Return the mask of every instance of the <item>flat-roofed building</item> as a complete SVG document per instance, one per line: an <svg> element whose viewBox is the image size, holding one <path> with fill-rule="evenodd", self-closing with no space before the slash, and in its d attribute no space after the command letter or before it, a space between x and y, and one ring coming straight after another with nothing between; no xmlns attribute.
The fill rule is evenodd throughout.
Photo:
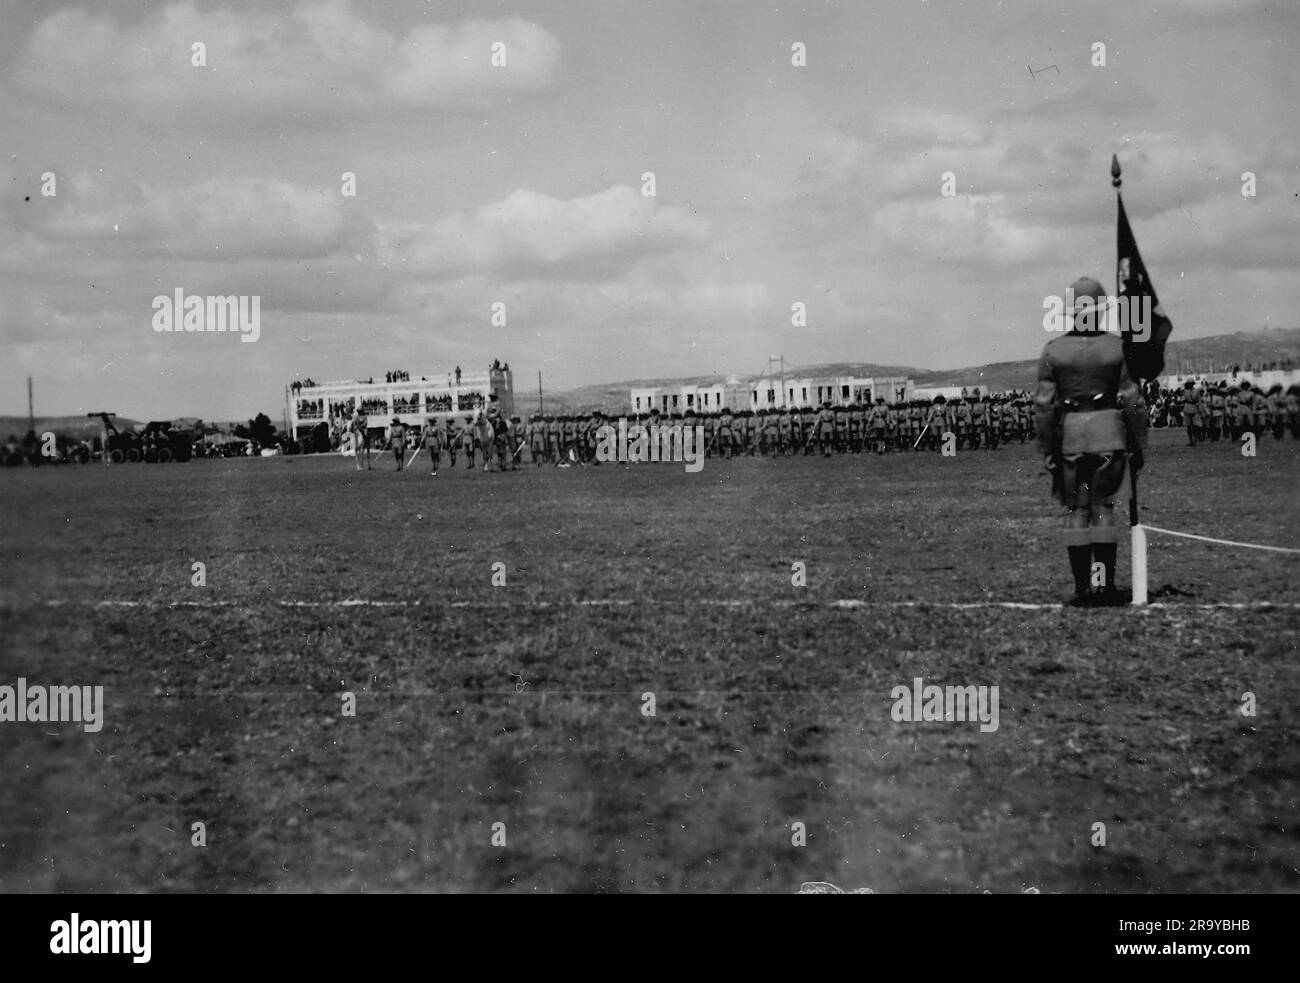
<svg viewBox="0 0 1300 983"><path fill-rule="evenodd" d="M342 380L317 383L309 379L296 381L286 388L287 414L292 435L299 441L323 422L333 432L346 428L356 407L360 407L368 416L371 436L386 438L394 416L409 426L421 426L429 416L441 421L449 417L464 417L494 396L503 414L508 417L514 414L512 373L507 364L496 362L487 371L475 373L458 372L444 376L417 377L405 372L388 373L384 380Z"/></svg>
<svg viewBox="0 0 1300 983"><path fill-rule="evenodd" d="M632 388L629 395L632 412L638 415L648 414L652 409L664 413L684 413L689 410L719 411L724 408L734 412L821 406L826 401L835 406L847 406L857 402L870 403L881 396L891 403L910 398L913 382L905 377L788 377L784 379L767 375L743 379L732 377L718 383Z"/></svg>

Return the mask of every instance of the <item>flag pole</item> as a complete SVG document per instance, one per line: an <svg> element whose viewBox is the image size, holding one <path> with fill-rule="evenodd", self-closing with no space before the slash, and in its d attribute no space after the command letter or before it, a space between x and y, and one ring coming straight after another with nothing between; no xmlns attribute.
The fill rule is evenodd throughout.
<svg viewBox="0 0 1300 983"><path fill-rule="evenodd" d="M1132 605L1144 605L1148 603L1147 563L1145 530L1140 523L1138 509L1138 474L1130 468L1129 474L1130 486L1129 513L1131 532ZM1112 185L1116 191L1117 210L1122 209L1121 172L1117 154L1113 154L1111 169ZM1117 297L1123 285L1120 281L1120 258L1117 251L1116 269Z"/></svg>

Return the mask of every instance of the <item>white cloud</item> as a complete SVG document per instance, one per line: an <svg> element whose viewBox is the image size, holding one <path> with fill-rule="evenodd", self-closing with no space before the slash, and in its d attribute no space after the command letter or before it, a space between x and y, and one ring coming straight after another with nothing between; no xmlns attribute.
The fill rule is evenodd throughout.
<svg viewBox="0 0 1300 983"><path fill-rule="evenodd" d="M369 224L333 189L314 188L274 179L214 179L180 189L157 187L125 177L96 173L65 176L58 185L58 196L26 202L11 199L4 211L6 218L45 248L74 247L78 253L123 259L164 255L176 259L201 259L221 263L263 258L300 258L324 256L346 247L357 248L369 234ZM19 258L12 249L5 251L11 259Z"/></svg>
<svg viewBox="0 0 1300 983"><path fill-rule="evenodd" d="M380 260L408 272L447 277L473 272L523 278L559 270L581 279L602 275L640 259L703 240L709 225L681 206L663 206L629 186L619 185L589 196L563 199L521 189L472 213L458 213L428 226L388 230L382 237Z"/></svg>
<svg viewBox="0 0 1300 983"><path fill-rule="evenodd" d="M14 75L29 89L59 102L86 105L128 105L149 117L201 113L204 123L222 117L242 119L290 114L327 115L368 110L484 104L498 94L531 89L547 84L554 74L560 45L546 29L518 18L467 21L453 27L419 24L400 36L369 24L353 11L348 0L319 0L299 3L287 19L264 11L199 10L190 2L172 4L139 24L119 25L109 15L75 8L51 15L35 28ZM192 45L204 44L206 67L192 66ZM505 66L492 65L493 44L504 45Z"/></svg>

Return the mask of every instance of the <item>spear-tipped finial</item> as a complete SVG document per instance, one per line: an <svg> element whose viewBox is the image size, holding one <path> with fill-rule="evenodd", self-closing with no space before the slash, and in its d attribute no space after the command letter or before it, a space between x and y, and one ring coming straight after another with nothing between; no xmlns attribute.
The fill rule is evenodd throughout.
<svg viewBox="0 0 1300 983"><path fill-rule="evenodd" d="M1122 182L1120 166L1118 162L1117 155L1113 154L1111 168L1112 184L1116 189L1120 188Z"/></svg>

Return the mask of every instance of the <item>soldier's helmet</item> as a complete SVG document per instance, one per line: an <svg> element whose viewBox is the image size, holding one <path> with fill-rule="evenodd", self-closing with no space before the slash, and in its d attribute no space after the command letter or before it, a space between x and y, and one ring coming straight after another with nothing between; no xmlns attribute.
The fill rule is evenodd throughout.
<svg viewBox="0 0 1300 983"><path fill-rule="evenodd" d="M1080 298L1085 297L1091 298L1094 302L1107 299L1105 289L1099 281L1089 276L1084 276L1075 280L1070 287L1070 291L1074 297L1076 309Z"/></svg>
<svg viewBox="0 0 1300 983"><path fill-rule="evenodd" d="M1194 387L1194 382L1191 380L1187 380L1185 383L1184 388L1190 389Z"/></svg>
<svg viewBox="0 0 1300 983"><path fill-rule="evenodd" d="M1075 330L1097 330L1102 326L1098 313L1105 304L1107 297L1105 289L1099 281L1092 277L1085 276L1077 279L1070 285L1069 291L1074 301L1074 308L1065 313L1073 318L1077 314L1086 314L1085 318L1075 321Z"/></svg>
<svg viewBox="0 0 1300 983"><path fill-rule="evenodd" d="M1249 381L1242 380L1239 385L1241 390L1249 390L1251 387Z"/></svg>

